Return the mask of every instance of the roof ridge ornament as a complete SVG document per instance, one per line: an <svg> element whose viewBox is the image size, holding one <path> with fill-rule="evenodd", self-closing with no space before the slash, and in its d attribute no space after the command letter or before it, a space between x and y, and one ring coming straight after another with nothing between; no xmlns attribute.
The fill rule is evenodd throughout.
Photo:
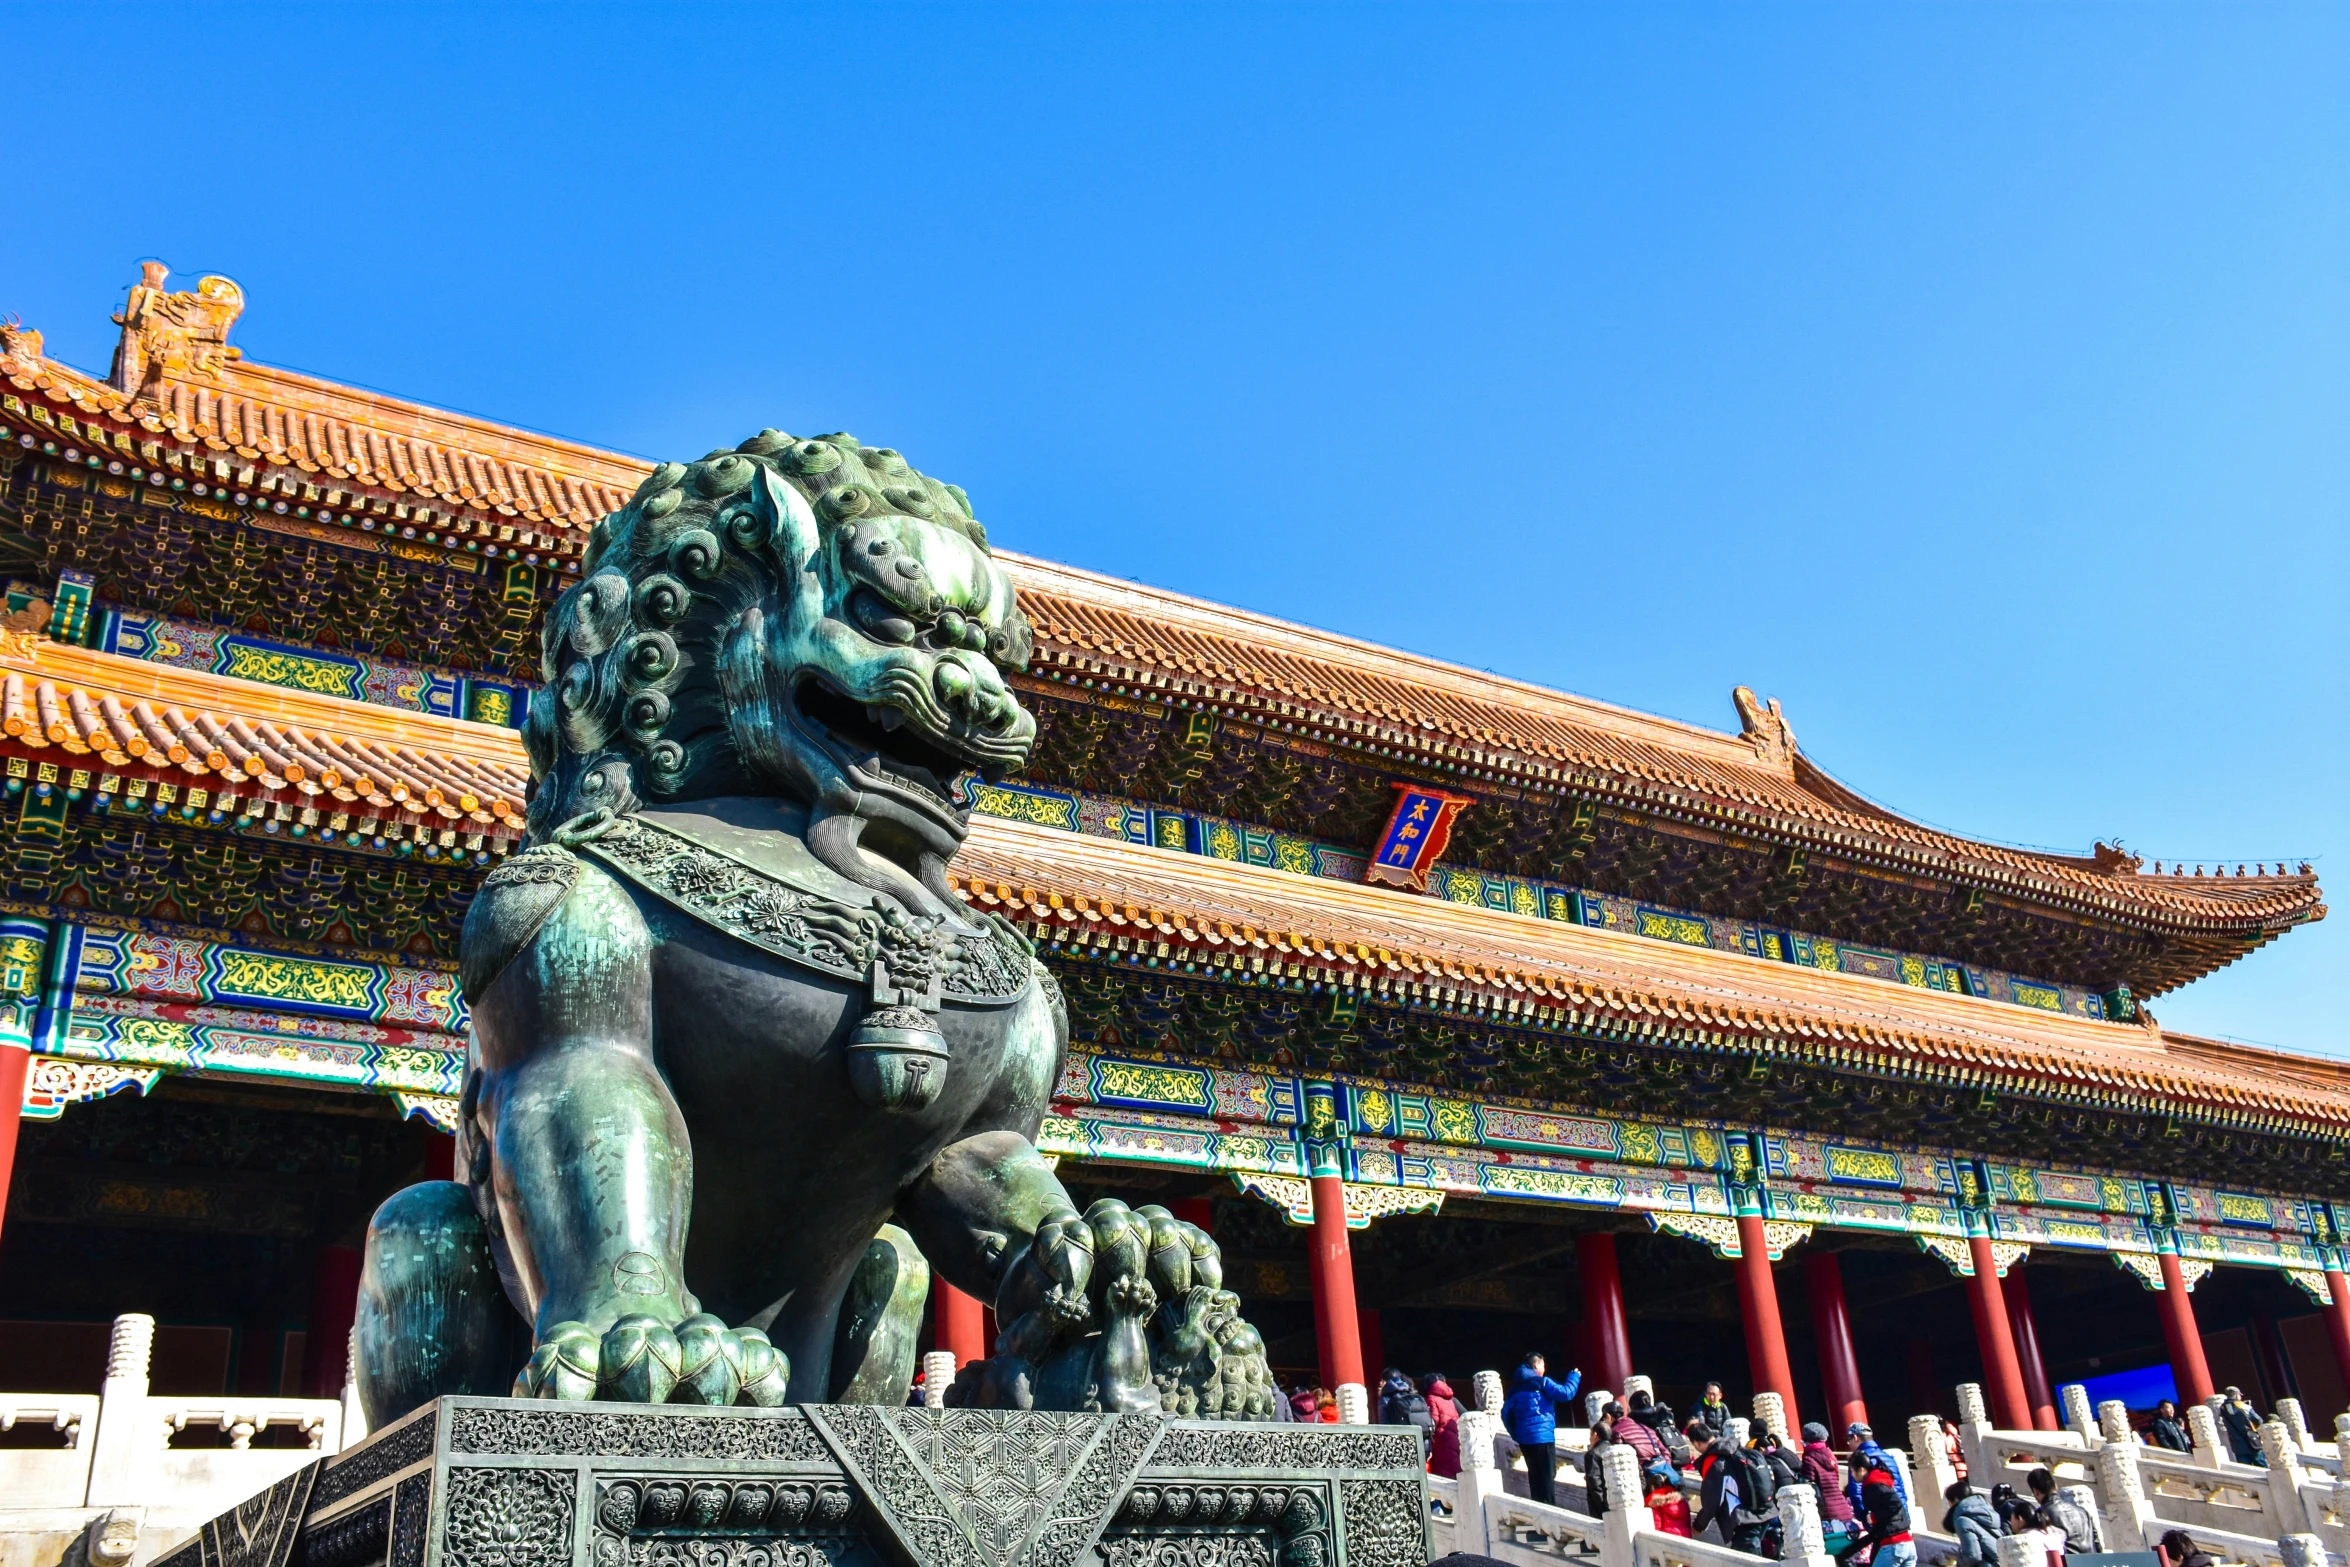
<svg viewBox="0 0 2350 1567"><path fill-rule="evenodd" d="M1760 762L1767 766L1792 771L1798 744L1776 698L1763 703L1750 688L1742 685L1733 690L1732 699L1740 717L1742 736L1753 747Z"/></svg>
<svg viewBox="0 0 2350 1567"><path fill-rule="evenodd" d="M201 277L194 292L165 292L169 269L159 261L142 262L142 280L131 287L124 310L110 319L123 327L110 374L112 385L130 399L146 388L154 396L165 379L219 379L224 364L242 357L242 350L226 344L227 334L241 314L246 301L238 284L217 274Z"/></svg>
<svg viewBox="0 0 2350 1567"><path fill-rule="evenodd" d="M2093 860L2097 869L2111 875L2137 874L2144 864L2143 858L2129 852L2118 843L2110 844L2100 840L2093 844Z"/></svg>

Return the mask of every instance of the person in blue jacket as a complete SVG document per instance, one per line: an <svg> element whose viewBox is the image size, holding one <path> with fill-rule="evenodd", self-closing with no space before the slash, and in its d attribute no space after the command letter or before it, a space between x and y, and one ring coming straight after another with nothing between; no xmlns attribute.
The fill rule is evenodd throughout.
<svg viewBox="0 0 2350 1567"><path fill-rule="evenodd" d="M1563 1384L1547 1377L1545 1357L1530 1351L1513 1377L1512 1390L1504 1401L1502 1414L1506 1427L1525 1455L1531 1501L1555 1505L1556 1451L1556 1403L1573 1400L1580 1385L1580 1370L1571 1370Z"/></svg>
<svg viewBox="0 0 2350 1567"><path fill-rule="evenodd" d="M1906 1507L1908 1500L1900 1469L1892 1464L1884 1449L1874 1439L1871 1427L1855 1421L1848 1426L1846 1435L1850 1446L1849 1479L1845 1489L1857 1518L1867 1519L1864 1482L1869 1463L1882 1459L1895 1495Z"/></svg>

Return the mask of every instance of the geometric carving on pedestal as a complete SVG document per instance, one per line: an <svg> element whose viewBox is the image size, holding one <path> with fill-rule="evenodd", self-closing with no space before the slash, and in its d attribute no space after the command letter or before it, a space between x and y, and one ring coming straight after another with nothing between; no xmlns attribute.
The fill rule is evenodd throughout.
<svg viewBox="0 0 2350 1567"><path fill-rule="evenodd" d="M731 1409L445 1397L223 1516L159 1567L621 1567L1221 1567L1419 1567L1428 1559L1426 1481L1416 1436L1377 1428L1189 1421L1147 1414L844 1406Z"/></svg>
<svg viewBox="0 0 2350 1567"><path fill-rule="evenodd" d="M812 1406L809 1413L892 1532L923 1567L1068 1567L1092 1546L1160 1431L1158 1417L1039 1411L934 1410L869 1406Z"/></svg>

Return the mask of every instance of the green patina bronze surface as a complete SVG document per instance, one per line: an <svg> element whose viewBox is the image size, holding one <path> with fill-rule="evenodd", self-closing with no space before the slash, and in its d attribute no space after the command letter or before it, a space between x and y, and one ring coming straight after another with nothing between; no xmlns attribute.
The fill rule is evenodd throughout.
<svg viewBox="0 0 2350 1567"><path fill-rule="evenodd" d="M458 1181L410 1188L380 1209L370 1233L359 1324L360 1391L377 1425L443 1392L710 1404L902 1400L932 1276L993 1303L1003 1328L994 1358L966 1367L950 1398L975 1405L1268 1417L1273 1396L1260 1338L1241 1317L1210 1238L1160 1209L1100 1201L1082 1216L1033 1144L1068 1043L1059 991L1016 926L964 908L945 879L968 825L949 782L968 769L999 779L1025 762L1036 728L1001 676L1028 659L1031 633L962 493L844 435L801 441L771 431L690 465L664 464L595 535L579 581L548 618L543 661L548 687L525 728L534 769L530 845L489 876L466 919L460 968L475 1020L458 1136Z"/></svg>

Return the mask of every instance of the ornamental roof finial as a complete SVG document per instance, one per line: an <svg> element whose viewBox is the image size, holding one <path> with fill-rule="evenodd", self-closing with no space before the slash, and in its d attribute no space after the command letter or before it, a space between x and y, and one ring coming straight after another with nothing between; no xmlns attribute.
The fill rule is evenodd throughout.
<svg viewBox="0 0 2350 1567"><path fill-rule="evenodd" d="M1798 745L1776 697L1763 703L1750 688L1741 686L1734 689L1732 699L1741 719L1742 735L1755 749L1758 759L1767 766L1791 770Z"/></svg>
<svg viewBox="0 0 2350 1567"><path fill-rule="evenodd" d="M241 357L241 350L227 345L226 336L245 306L242 291L233 281L221 276L203 276L193 292L167 293L164 286L170 272L162 262L150 260L142 263L142 282L131 286L124 310L111 318L123 328L109 379L116 388L134 399L143 389L153 395L165 379L217 379L225 362Z"/></svg>

